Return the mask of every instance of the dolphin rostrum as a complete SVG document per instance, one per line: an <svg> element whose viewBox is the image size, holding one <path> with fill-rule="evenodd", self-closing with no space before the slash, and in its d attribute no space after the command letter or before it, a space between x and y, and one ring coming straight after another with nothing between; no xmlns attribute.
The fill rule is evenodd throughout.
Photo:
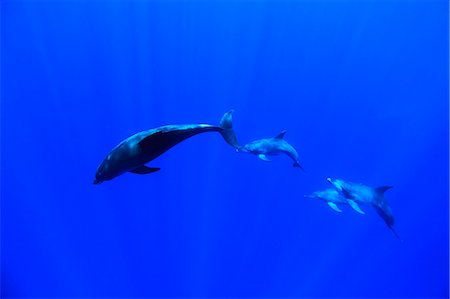
<svg viewBox="0 0 450 299"><path fill-rule="evenodd" d="M345 197L339 192L334 188L330 188L322 191L316 191L309 195L305 195L306 199L307 198L319 199L326 202L331 208L337 212L342 212L338 206L336 205L339 204L348 204L356 211L361 214L365 214L360 208L356 202L352 200L350 200Z"/></svg>
<svg viewBox="0 0 450 299"><path fill-rule="evenodd" d="M245 152L253 154L258 156L261 160L268 161L272 161L266 156L281 154L285 154L289 156L294 162L293 166L301 168L303 170L298 160L298 154L294 147L284 140L284 136L287 131L282 131L276 136L272 138L261 139L253 141L242 146L236 148L238 152Z"/></svg>
<svg viewBox="0 0 450 299"><path fill-rule="evenodd" d="M348 200L355 202L368 204L372 206L376 211L380 217L382 217L387 226L388 226L398 239L402 240L401 239L394 228L394 218L390 207L384 195L386 191L392 188L392 186L383 186L375 188L362 184L349 182L342 180L337 179L327 178L327 181L330 182L339 193Z"/></svg>
<svg viewBox="0 0 450 299"><path fill-rule="evenodd" d="M98 184L104 181L112 179L126 172L131 172L137 174L146 174L158 171L161 168L154 168L145 166L145 164L153 160L177 144L197 134L208 132L219 132L227 143L237 149L239 145L232 127L232 117L233 109L223 115L219 126L215 126L207 124L166 125L137 133L124 140L119 144L107 155L98 168L93 183Z"/></svg>

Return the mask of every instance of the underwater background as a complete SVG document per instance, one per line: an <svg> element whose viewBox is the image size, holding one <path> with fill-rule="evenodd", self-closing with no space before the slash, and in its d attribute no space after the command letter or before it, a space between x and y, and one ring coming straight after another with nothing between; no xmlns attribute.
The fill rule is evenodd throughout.
<svg viewBox="0 0 450 299"><path fill-rule="evenodd" d="M1 297L310 297L402 297L443 298L449 296L449 208L448 1L106 1L37 1L1 0ZM223 113L234 108L233 125L241 144L287 131L285 139L297 149L304 173L285 156L274 157L272 162L263 162L255 156L236 152L216 133L205 133L186 140L147 165L162 169L146 176L127 173L99 185L92 185L97 166L113 147L132 134L162 125L198 123L218 124ZM331 187L325 179L329 176L374 186L393 185L386 193L396 220L395 227L403 241L398 240L371 207L362 206L367 215L360 215L347 206L338 214L319 200L304 198L305 194Z"/></svg>

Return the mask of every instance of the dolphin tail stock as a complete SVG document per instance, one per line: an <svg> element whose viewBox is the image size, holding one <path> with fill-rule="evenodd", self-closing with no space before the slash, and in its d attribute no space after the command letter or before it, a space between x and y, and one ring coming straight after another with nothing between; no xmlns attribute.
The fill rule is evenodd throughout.
<svg viewBox="0 0 450 299"><path fill-rule="evenodd" d="M384 193L388 190L392 188L392 186L383 186L375 188L375 191L377 195L375 202L373 202L373 205L379 215L385 220L386 224L390 227L394 224L394 220L390 206L388 202L384 196Z"/></svg>
<svg viewBox="0 0 450 299"><path fill-rule="evenodd" d="M238 152L241 147L238 142L234 131L232 127L232 115L234 111L235 110L231 110L227 112L226 112L222 117L219 125L222 130L220 132L225 141L233 147L234 147Z"/></svg>
<svg viewBox="0 0 450 299"><path fill-rule="evenodd" d="M377 213L382 217L386 224L389 228L400 241L404 241L403 240L399 235L393 226L394 222L394 217L393 219L392 213L389 206L386 207L388 208L375 207Z"/></svg>
<svg viewBox="0 0 450 299"><path fill-rule="evenodd" d="M384 221L389 228L400 241L403 241L396 231L393 226L394 224L394 219L390 205L389 205L387 200L384 198L383 193L387 190L393 187L391 186L384 186L375 189L379 195L377 202L372 205L375 209L377 213Z"/></svg>

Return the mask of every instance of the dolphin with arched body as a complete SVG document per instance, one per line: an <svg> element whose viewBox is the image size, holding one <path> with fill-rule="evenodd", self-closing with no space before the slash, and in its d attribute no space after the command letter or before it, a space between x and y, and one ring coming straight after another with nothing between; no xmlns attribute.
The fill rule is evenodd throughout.
<svg viewBox="0 0 450 299"><path fill-rule="evenodd" d="M327 178L327 181L332 184L337 191L345 198L354 202L363 203L370 205L375 209L378 214L395 235L397 238L401 239L394 228L394 217L392 211L388 202L384 196L384 193L388 190L392 188L392 186L383 186L375 188L359 183L355 183L342 180L339 179Z"/></svg>
<svg viewBox="0 0 450 299"><path fill-rule="evenodd" d="M242 152L249 153L256 155L262 160L267 161L271 161L267 156L282 154L285 154L291 158L294 162L293 166L303 169L300 164L298 158L298 154L294 147L284 140L284 136L286 132L285 130L274 137L256 140L236 148L238 152Z"/></svg>
<svg viewBox="0 0 450 299"><path fill-rule="evenodd" d="M216 132L220 133L226 142L237 149L239 145L232 127L232 117L233 109L223 115L219 126L215 126L206 124L167 125L134 134L121 142L107 155L98 168L93 183L98 184L104 181L110 180L126 172L131 172L137 174L146 174L158 171L161 168L156 168L145 166L145 164L153 160L177 144L195 135L208 132Z"/></svg>

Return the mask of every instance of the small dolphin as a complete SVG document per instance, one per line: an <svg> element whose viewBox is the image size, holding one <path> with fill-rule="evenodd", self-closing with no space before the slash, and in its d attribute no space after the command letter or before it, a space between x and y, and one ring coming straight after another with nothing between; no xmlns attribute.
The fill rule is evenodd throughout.
<svg viewBox="0 0 450 299"><path fill-rule="evenodd" d="M237 149L239 145L232 127L232 117L233 109L223 115L219 126L203 124L169 125L163 126L137 133L124 140L111 151L101 163L97 170L93 183L98 184L104 181L112 179L126 172L131 172L137 174L146 174L158 171L161 168L153 168L143 165L153 160L177 144L197 134L208 132L219 132L227 143Z"/></svg>
<svg viewBox="0 0 450 299"><path fill-rule="evenodd" d="M244 145L244 146L236 148L238 152L245 152L253 154L258 156L261 160L268 161L272 161L266 155L275 155L284 153L290 157L294 162L293 166L301 168L303 170L298 160L298 154L294 148L290 144L284 140L284 136L287 131L282 131L276 136L272 138L262 139L256 140Z"/></svg>
<svg viewBox="0 0 450 299"><path fill-rule="evenodd" d="M394 223L394 218L390 207L387 200L385 199L384 194L386 191L392 188L392 186L383 186L374 188L358 183L347 182L343 180L328 178L327 177L327 181L331 183L338 192L347 199L355 202L364 203L372 205L381 218L382 217L386 224L392 231L398 239L402 240L401 239L393 227Z"/></svg>
<svg viewBox="0 0 450 299"><path fill-rule="evenodd" d="M359 213L361 214L365 214L360 208L357 204L357 203L352 200L349 200L346 198L339 192L334 188L330 188L322 191L316 191L309 195L305 195L306 198L310 198L319 199L324 201L334 210L340 213L341 211L337 204L348 204L355 210Z"/></svg>

